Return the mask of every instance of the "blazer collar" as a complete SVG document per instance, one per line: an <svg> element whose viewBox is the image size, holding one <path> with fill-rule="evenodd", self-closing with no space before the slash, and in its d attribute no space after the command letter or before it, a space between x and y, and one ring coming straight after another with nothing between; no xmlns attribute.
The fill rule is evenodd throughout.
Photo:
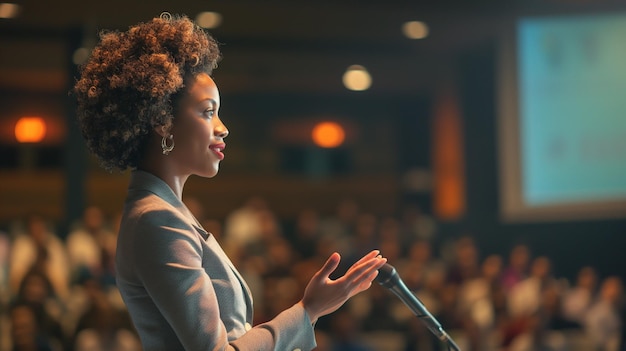
<svg viewBox="0 0 626 351"><path fill-rule="evenodd" d="M188 218L191 216L192 224L197 231L202 235L205 240L207 239L209 234L200 224L194 216L190 212L184 204L175 194L171 188L163 180L149 172L138 170L132 170L129 185L129 192L136 190L141 190L150 192L156 195L177 209L183 215Z"/></svg>

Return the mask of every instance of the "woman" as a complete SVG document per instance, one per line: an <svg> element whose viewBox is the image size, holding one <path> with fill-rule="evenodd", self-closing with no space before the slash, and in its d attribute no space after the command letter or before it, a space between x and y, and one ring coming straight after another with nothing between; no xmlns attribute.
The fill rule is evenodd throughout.
<svg viewBox="0 0 626 351"><path fill-rule="evenodd" d="M361 258L340 278L332 281L329 276L339 264L340 256L335 252L309 282L300 301L267 323L252 327L252 298L246 284L212 235L203 229L181 200L185 182L191 174L209 178L217 174L220 161L224 159L225 139L229 132L218 116L220 101L219 90L210 75L220 56L216 41L186 17L164 14L159 18L131 27L128 31L105 33L89 59L81 69L81 77L75 87L80 125L88 146L108 169L131 169L132 173L119 234L116 262L116 280L145 350L309 350L315 347L313 326L318 318L336 310L352 296L368 288L386 259L373 251Z"/></svg>

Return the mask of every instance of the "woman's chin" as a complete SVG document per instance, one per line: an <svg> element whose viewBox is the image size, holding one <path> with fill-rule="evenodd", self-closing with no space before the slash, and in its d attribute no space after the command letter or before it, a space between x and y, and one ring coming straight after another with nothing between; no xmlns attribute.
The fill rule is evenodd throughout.
<svg viewBox="0 0 626 351"><path fill-rule="evenodd" d="M204 170L201 172L197 172L196 175L197 175L204 178L211 178L215 177L218 173L219 171L219 167L215 167L210 169Z"/></svg>

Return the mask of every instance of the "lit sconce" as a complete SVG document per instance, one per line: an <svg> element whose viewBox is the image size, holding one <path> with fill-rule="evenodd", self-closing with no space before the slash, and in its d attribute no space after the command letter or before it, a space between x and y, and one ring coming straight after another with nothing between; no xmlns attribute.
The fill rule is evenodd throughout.
<svg viewBox="0 0 626 351"><path fill-rule="evenodd" d="M427 37L429 33L429 28L427 24L423 22L419 21L408 21L403 24L402 30L405 36L410 39L423 39Z"/></svg>
<svg viewBox="0 0 626 351"><path fill-rule="evenodd" d="M21 117L17 122L15 128L15 134L16 140L20 143L36 143L41 142L44 138L46 134L46 125L44 120L40 117Z"/></svg>
<svg viewBox="0 0 626 351"><path fill-rule="evenodd" d="M345 132L343 127L339 124L335 122L322 122L315 125L312 130L311 136L313 141L317 146L325 148L334 148L340 146L344 142L345 138Z"/></svg>
<svg viewBox="0 0 626 351"><path fill-rule="evenodd" d="M372 83L372 79L369 73L366 68L360 65L350 65L346 71L343 76L343 83L346 88L350 90L357 91L363 91L369 89Z"/></svg>
<svg viewBox="0 0 626 351"><path fill-rule="evenodd" d="M221 24L222 20L222 16L220 13L208 11L204 11L206 12L201 12L196 16L195 21L197 25L203 28L210 29L217 28Z"/></svg>
<svg viewBox="0 0 626 351"><path fill-rule="evenodd" d="M0 3L0 18L7 19L9 19L17 17L21 9L19 5L14 3Z"/></svg>

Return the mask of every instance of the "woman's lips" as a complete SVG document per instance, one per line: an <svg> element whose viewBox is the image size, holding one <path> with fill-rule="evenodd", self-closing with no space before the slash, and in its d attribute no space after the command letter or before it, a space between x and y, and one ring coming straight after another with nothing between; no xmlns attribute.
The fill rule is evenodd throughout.
<svg viewBox="0 0 626 351"><path fill-rule="evenodd" d="M219 159L219 160L223 160L225 156L223 152L223 149L224 151L226 145L224 143L221 143L217 144L213 144L208 147L216 154Z"/></svg>

